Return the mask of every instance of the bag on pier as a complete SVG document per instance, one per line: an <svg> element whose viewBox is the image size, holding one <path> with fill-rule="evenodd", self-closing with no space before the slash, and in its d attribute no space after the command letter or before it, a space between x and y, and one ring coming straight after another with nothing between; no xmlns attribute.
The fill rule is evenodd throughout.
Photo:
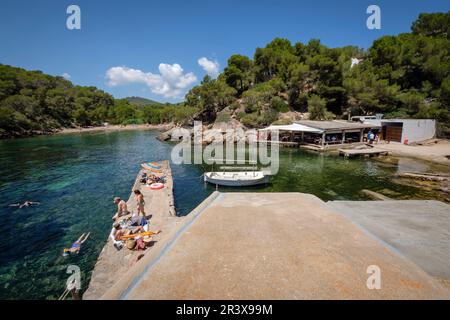
<svg viewBox="0 0 450 320"><path fill-rule="evenodd" d="M129 250L133 250L135 248L136 244L136 240L132 238L128 239L126 241L126 246Z"/></svg>
<svg viewBox="0 0 450 320"><path fill-rule="evenodd" d="M136 242L135 250L144 250L146 246L145 242L144 242L143 238L139 238Z"/></svg>

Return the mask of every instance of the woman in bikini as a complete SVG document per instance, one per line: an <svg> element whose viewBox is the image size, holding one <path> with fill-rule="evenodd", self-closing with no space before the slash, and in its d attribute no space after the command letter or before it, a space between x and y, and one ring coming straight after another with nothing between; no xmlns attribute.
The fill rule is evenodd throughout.
<svg viewBox="0 0 450 320"><path fill-rule="evenodd" d="M70 248L65 248L63 251L63 256L67 256L70 254L77 254L79 253L81 249L81 245L87 240L90 234L89 232L86 236L84 233L83 233L76 242L74 242Z"/></svg>
<svg viewBox="0 0 450 320"><path fill-rule="evenodd" d="M142 214L143 217L147 216L146 215L144 210L145 202L143 194L139 191L141 190L134 190L135 197L137 204L137 208L138 214Z"/></svg>

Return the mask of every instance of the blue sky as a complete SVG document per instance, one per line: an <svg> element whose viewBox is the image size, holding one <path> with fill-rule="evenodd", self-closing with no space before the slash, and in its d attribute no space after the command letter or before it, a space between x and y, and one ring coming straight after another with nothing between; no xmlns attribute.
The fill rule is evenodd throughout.
<svg viewBox="0 0 450 320"><path fill-rule="evenodd" d="M320 0L309 1L273 0L182 0L113 1L95 0L41 0L37 1L1 0L0 5L0 63L36 70L55 75L70 74L70 80L76 84L97 86L119 98L132 95L150 98L160 101L178 101L190 87L199 83L206 73L198 61L202 56L209 65L208 72L213 73L217 62L221 71L229 56L236 53L252 56L256 47L263 47L275 37L283 37L295 42L306 42L312 38L318 38L327 46L355 45L367 49L375 39L381 36L409 32L411 24L421 12L447 12L450 8L450 0L375 1L353 0L332 1ZM371 3L381 7L381 30L369 30L366 26L366 9ZM66 29L67 7L76 3L81 9L81 30L70 30Z"/></svg>

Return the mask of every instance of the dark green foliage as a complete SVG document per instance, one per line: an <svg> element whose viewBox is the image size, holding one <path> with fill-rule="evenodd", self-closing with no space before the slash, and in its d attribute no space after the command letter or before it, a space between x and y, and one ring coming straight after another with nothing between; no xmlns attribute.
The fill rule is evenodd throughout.
<svg viewBox="0 0 450 320"><path fill-rule="evenodd" d="M186 104L191 107L198 109L202 111L197 115L197 120L208 122L212 122L216 119L217 113L233 103L236 99L237 92L235 88L229 86L223 77L219 77L218 79L212 79L208 76L205 76L201 84L191 89L186 96Z"/></svg>
<svg viewBox="0 0 450 320"><path fill-rule="evenodd" d="M187 123L198 113L199 109L195 107L191 107L183 105L160 105L158 106L146 106L141 109L139 113L141 114L140 118L146 123L153 124L162 124L172 122L182 124Z"/></svg>
<svg viewBox="0 0 450 320"><path fill-rule="evenodd" d="M157 106L164 105L161 103L150 99L146 99L146 98L131 96L133 97L129 97L125 98L127 101L134 105L139 106L143 106L154 105L152 106L159 105Z"/></svg>
<svg viewBox="0 0 450 320"><path fill-rule="evenodd" d="M327 112L326 104L326 100L321 98L317 95L312 95L308 100L308 111L310 114L310 119L313 120L328 120L333 118L333 114L328 111Z"/></svg>
<svg viewBox="0 0 450 320"><path fill-rule="evenodd" d="M441 85L440 92L440 99L442 103L443 104L448 108L450 108L450 76L447 76L443 81Z"/></svg>
<svg viewBox="0 0 450 320"><path fill-rule="evenodd" d="M287 112L289 111L289 107L288 105L282 98L278 97L274 97L271 101L271 107L279 112Z"/></svg>
<svg viewBox="0 0 450 320"><path fill-rule="evenodd" d="M94 87L86 87L74 86L71 82L59 77L50 76L38 71L30 71L5 65L0 65L0 137L7 137L49 132L59 128L72 126L77 124L85 126L97 124L109 119L109 115L114 106L114 100L112 96Z"/></svg>
<svg viewBox="0 0 450 320"><path fill-rule="evenodd" d="M414 34L418 34L423 35L435 37L442 37L450 39L450 11L446 13L424 13L420 14L417 20L413 24L411 29Z"/></svg>
<svg viewBox="0 0 450 320"><path fill-rule="evenodd" d="M252 71L253 63L248 57L240 55L234 55L229 58L228 62L228 66L225 68L224 73L225 80L227 84L236 90L239 95L244 91L248 89L252 83L253 79Z"/></svg>
<svg viewBox="0 0 450 320"><path fill-rule="evenodd" d="M254 55L254 62L255 66L254 70L255 76L255 81L258 83L270 80L276 76L279 76L283 81L287 81L287 72L290 65L299 61L298 58L295 54L295 50L292 46L289 40L276 38L264 48L257 48Z"/></svg>

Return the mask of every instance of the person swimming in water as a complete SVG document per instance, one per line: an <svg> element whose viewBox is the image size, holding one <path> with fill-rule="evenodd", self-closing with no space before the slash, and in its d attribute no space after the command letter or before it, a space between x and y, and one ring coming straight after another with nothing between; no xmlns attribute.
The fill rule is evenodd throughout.
<svg viewBox="0 0 450 320"><path fill-rule="evenodd" d="M10 207L19 207L19 209L22 209L24 207L29 207L33 205L37 205L41 204L38 202L30 201L30 200L26 200L25 202L21 204L22 203L11 204Z"/></svg>
<svg viewBox="0 0 450 320"><path fill-rule="evenodd" d="M79 253L81 249L81 245L87 240L90 234L89 232L86 236L84 233L83 233L76 242L74 242L70 248L65 248L63 251L63 256L67 256L70 254L77 254Z"/></svg>

